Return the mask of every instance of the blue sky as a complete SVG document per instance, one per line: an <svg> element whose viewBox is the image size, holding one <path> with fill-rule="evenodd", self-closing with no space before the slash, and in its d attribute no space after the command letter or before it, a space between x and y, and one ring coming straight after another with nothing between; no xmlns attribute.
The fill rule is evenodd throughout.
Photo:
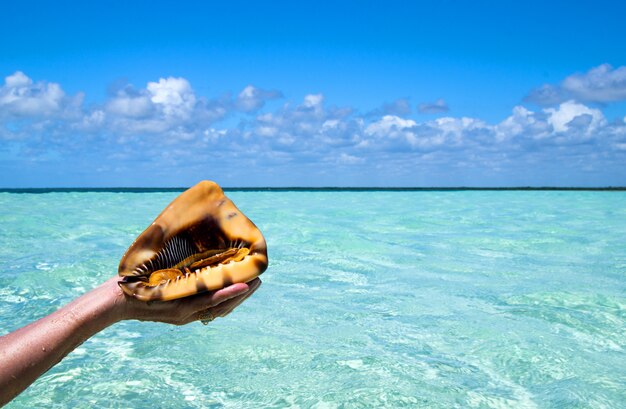
<svg viewBox="0 0 626 409"><path fill-rule="evenodd" d="M625 6L623 2L399 2L283 2L260 4L256 2L100 2L22 2L3 4L4 20L0 31L0 135L0 187L88 186L187 186L205 178L229 186L626 186L626 43Z"/></svg>

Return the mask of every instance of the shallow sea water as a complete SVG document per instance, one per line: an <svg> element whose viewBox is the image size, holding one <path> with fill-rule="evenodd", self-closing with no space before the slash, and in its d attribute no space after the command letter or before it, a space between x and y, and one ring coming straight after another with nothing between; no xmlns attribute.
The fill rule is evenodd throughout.
<svg viewBox="0 0 626 409"><path fill-rule="evenodd" d="M161 407L166 408L352 408L377 407L474 408L623 408L626 403L626 192L485 191L409 192L233 192L226 194L259 226L268 241L270 262L259 291L231 315L205 326L195 323L182 327L132 321L116 324L86 342L6 407L15 408ZM114 274L123 251L178 193L59 192L42 194L0 193L0 336L53 311Z"/></svg>

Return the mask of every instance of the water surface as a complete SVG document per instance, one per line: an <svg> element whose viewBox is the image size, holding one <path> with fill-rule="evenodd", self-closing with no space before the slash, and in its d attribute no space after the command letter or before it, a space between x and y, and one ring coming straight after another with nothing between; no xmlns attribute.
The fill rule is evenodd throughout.
<svg viewBox="0 0 626 409"><path fill-rule="evenodd" d="M268 240L270 265L259 291L234 313L205 327L199 323L181 327L131 321L114 325L86 342L11 403L8 408L88 408L92 407L237 408L266 407L337 408L379 407L478 408L620 408L626 399L626 192L480 191L234 192L227 194L261 229ZM178 193L169 191L138 193L116 192L54 192L42 194L0 193L0 334L4 334L51 312L115 274L120 257L129 244Z"/></svg>

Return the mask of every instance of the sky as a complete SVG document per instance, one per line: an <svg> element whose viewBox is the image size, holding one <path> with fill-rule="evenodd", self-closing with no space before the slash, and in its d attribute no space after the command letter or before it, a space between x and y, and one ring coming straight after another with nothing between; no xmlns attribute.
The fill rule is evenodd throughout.
<svg viewBox="0 0 626 409"><path fill-rule="evenodd" d="M626 186L626 2L616 1L573 2L416 1L326 2L205 2L177 1L38 2L26 1L2 3L3 22L0 26L0 187L184 187L207 178L227 187L288 186L452 187L459 186Z"/></svg>

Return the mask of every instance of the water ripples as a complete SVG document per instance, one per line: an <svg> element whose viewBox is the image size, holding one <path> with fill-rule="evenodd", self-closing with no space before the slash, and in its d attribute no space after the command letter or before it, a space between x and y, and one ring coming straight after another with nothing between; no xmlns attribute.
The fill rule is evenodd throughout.
<svg viewBox="0 0 626 409"><path fill-rule="evenodd" d="M15 408L116 407L210 408L286 407L319 408L400 407L455 408L546 408L579 407L618 408L626 401L626 257L622 239L626 236L626 194L618 192L233 192L229 196L259 227L268 239L270 264L258 292L226 319L215 320L209 327L193 324L181 328L142 322L121 322L87 341L7 407ZM16 195L0 193L0 329L3 334L50 312L114 274L123 251L176 194L172 193L51 193L43 195Z"/></svg>

